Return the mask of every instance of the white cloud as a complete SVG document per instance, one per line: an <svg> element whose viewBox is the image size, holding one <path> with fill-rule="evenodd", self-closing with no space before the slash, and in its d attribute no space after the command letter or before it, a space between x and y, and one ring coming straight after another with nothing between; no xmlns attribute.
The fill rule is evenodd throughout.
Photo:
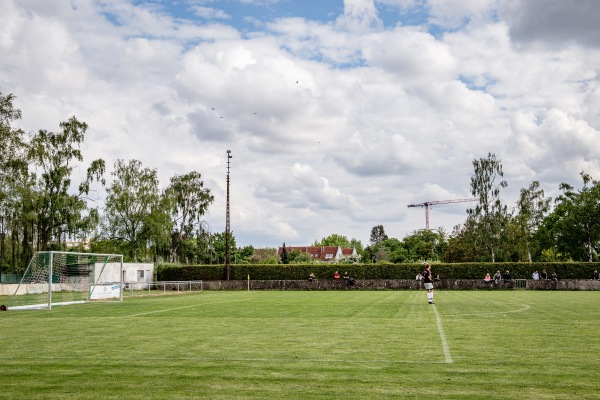
<svg viewBox="0 0 600 400"><path fill-rule="evenodd" d="M192 6L191 8L196 15L203 18L208 19L231 19L230 15L221 10L209 7L199 6Z"/></svg>
<svg viewBox="0 0 600 400"><path fill-rule="evenodd" d="M232 149L232 228L239 245L277 246L284 242L302 245L336 232L367 243L372 226L381 224L395 238L424 227L424 211L406 208L407 204L468 197L472 160L493 152L502 160L509 187L502 193L507 203L515 202L520 188L537 179L547 193L556 192L559 182L578 183L581 169L600 180L600 80L599 76L600 52L587 32L580 41L575 27L569 30L572 40L558 41L540 27L534 32L519 31L533 16L534 7L525 2L502 3L501 13L492 1L423 2L414 0L346 1L344 12L322 23L302 15L264 18L253 33L235 27L235 17L220 10L217 2L196 2L197 10L210 20L182 20L168 14L168 9L121 0L60 2L51 8L47 2L0 0L5 22L0 29L0 91L16 94L25 130L58 129L58 123L74 115L90 124L84 151L85 160L103 157L110 167L117 158L141 160L146 167L157 168L163 186L173 174L198 170L216 198L207 218L214 232L225 229L225 150ZM399 16L429 7L428 21L453 30L445 32L431 30L431 25L383 27L379 7L397 8ZM465 204L432 208L430 226L444 226L448 232L465 218Z"/></svg>
<svg viewBox="0 0 600 400"><path fill-rule="evenodd" d="M374 28L380 28L382 24L373 0L344 0L344 13L337 20L336 24L340 29L356 32L368 32Z"/></svg>

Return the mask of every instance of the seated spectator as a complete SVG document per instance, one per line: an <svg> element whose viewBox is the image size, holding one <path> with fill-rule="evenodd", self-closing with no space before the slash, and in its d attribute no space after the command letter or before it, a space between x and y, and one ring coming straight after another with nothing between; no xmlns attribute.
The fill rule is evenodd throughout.
<svg viewBox="0 0 600 400"><path fill-rule="evenodd" d="M353 286L355 282L355 279L353 277L349 276L347 281L347 285L349 286Z"/></svg>
<svg viewBox="0 0 600 400"><path fill-rule="evenodd" d="M532 275L532 279L535 280L539 280L539 274L537 270L535 270Z"/></svg>
<svg viewBox="0 0 600 400"><path fill-rule="evenodd" d="M309 275L308 280L309 282L313 282L316 279L314 273L311 272Z"/></svg>
<svg viewBox="0 0 600 400"><path fill-rule="evenodd" d="M494 278L494 280L496 284L500 283L501 277L500 271L499 270L495 273Z"/></svg>
<svg viewBox="0 0 600 400"><path fill-rule="evenodd" d="M489 273L487 273L484 278L484 283L488 283L490 284L494 282L491 277Z"/></svg>
<svg viewBox="0 0 600 400"><path fill-rule="evenodd" d="M599 280L600 278L600 276L597 270L594 270L594 271L592 275L592 280Z"/></svg>
<svg viewBox="0 0 600 400"><path fill-rule="evenodd" d="M503 278L503 282L505 283L509 283L511 280L511 276L509 270L508 270L504 273Z"/></svg>
<svg viewBox="0 0 600 400"><path fill-rule="evenodd" d="M348 280L349 278L349 276L347 270L344 274L343 279Z"/></svg>
<svg viewBox="0 0 600 400"><path fill-rule="evenodd" d="M338 271L335 271L334 275L333 276L334 280L336 280L336 281L340 279L340 275Z"/></svg>
<svg viewBox="0 0 600 400"><path fill-rule="evenodd" d="M545 269L544 268L540 276L542 280L547 280L548 278L548 277L547 273Z"/></svg>
<svg viewBox="0 0 600 400"><path fill-rule="evenodd" d="M553 272L550 280L553 281L558 281L557 275L556 272Z"/></svg>

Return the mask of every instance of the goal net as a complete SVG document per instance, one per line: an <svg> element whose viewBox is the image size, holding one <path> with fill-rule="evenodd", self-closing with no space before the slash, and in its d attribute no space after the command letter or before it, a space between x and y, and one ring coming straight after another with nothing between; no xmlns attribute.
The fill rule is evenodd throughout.
<svg viewBox="0 0 600 400"><path fill-rule="evenodd" d="M11 299L8 309L50 309L55 305L62 305L80 303L93 300L106 301L122 301L123 256L114 254L76 253L70 252L47 251L34 254L21 281Z"/></svg>

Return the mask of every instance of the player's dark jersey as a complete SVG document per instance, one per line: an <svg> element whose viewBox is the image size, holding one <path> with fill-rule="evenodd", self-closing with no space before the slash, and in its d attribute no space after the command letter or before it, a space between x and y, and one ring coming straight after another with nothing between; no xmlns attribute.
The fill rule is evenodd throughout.
<svg viewBox="0 0 600 400"><path fill-rule="evenodd" d="M431 271L429 270L424 270L422 274L423 276L423 282L426 283L433 283L432 277L431 275Z"/></svg>

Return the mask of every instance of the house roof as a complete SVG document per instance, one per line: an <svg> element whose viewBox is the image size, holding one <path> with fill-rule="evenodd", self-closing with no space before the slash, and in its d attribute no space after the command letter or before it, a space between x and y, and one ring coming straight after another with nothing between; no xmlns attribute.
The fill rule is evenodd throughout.
<svg viewBox="0 0 600 400"><path fill-rule="evenodd" d="M354 254L355 250L352 248L345 248L343 249L338 246L286 246L286 252L289 253L293 251L298 251L302 253L306 253L310 254L313 259L324 261L329 261L338 258L343 255L345 256ZM278 255L281 256L283 249L281 246L278 250Z"/></svg>

